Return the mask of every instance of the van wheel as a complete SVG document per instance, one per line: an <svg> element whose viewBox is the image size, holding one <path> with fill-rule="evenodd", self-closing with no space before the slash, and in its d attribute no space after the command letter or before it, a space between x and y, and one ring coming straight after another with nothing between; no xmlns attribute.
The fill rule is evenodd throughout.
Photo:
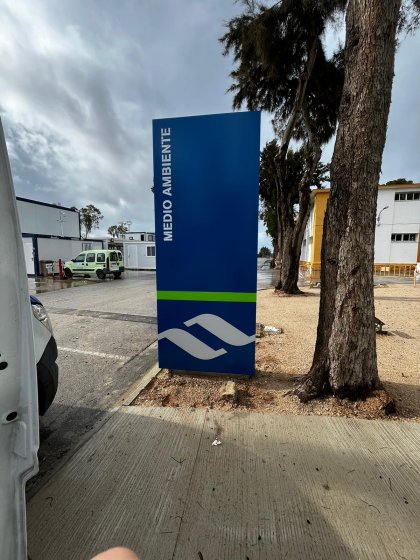
<svg viewBox="0 0 420 560"><path fill-rule="evenodd" d="M65 278L72 278L73 274L71 270L69 268L65 268L64 271Z"/></svg>
<svg viewBox="0 0 420 560"><path fill-rule="evenodd" d="M115 279L117 279L121 278L121 272L114 272L113 274Z"/></svg>
<svg viewBox="0 0 420 560"><path fill-rule="evenodd" d="M99 279L103 280L107 277L106 276L105 272L101 269L100 269L96 271L96 274Z"/></svg>

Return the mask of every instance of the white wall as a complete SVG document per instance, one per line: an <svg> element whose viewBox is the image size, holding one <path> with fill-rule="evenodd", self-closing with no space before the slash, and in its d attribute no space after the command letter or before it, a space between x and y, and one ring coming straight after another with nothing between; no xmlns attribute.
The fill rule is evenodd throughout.
<svg viewBox="0 0 420 560"><path fill-rule="evenodd" d="M420 188L400 186L393 189L378 189L377 217L380 212L379 223L377 219L375 237L375 263L415 263L417 258L418 242L418 237L420 230L420 200L404 201L395 201L395 192L419 192ZM417 241L396 242L391 240L392 233L412 233L417 234Z"/></svg>
<svg viewBox="0 0 420 560"><path fill-rule="evenodd" d="M32 238L22 238L25 258L26 269L28 275L35 275L34 258L33 242Z"/></svg>
<svg viewBox="0 0 420 560"><path fill-rule="evenodd" d="M302 261L307 261L307 263L310 259L311 253L311 238L305 236L302 243L300 259Z"/></svg>
<svg viewBox="0 0 420 560"><path fill-rule="evenodd" d="M60 257L63 261L75 258L83 249L83 243L87 243L85 241L79 240L52 239L44 238L38 238L38 253L39 261L44 260L58 260ZM90 249L101 249L103 244L99 241L93 241Z"/></svg>
<svg viewBox="0 0 420 560"><path fill-rule="evenodd" d="M313 238L313 225L314 213L313 200L311 200L310 214L308 218L307 224L305 230L302 245L300 259L302 261L310 261L311 255L312 246Z"/></svg>
<svg viewBox="0 0 420 560"><path fill-rule="evenodd" d="M152 232L127 232L127 233L120 235L120 237L116 239L119 241L129 241L129 240L133 241L138 241L153 242L154 244L155 238L155 234ZM153 239L149 239L149 236L153 236Z"/></svg>
<svg viewBox="0 0 420 560"><path fill-rule="evenodd" d="M51 235L65 237L80 237L79 224L79 213L58 207L47 206L21 200L17 200L17 205L22 234L23 233L41 235ZM65 214L60 215L60 211ZM60 222L60 218L64 221Z"/></svg>
<svg viewBox="0 0 420 560"><path fill-rule="evenodd" d="M147 257L147 247L153 247L156 245L153 243L141 242L128 242L123 244L124 250L124 267L131 269L156 269L156 257Z"/></svg>

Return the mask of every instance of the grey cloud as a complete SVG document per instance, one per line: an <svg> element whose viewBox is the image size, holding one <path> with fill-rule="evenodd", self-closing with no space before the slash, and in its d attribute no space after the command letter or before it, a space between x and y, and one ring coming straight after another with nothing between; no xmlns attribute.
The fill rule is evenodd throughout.
<svg viewBox="0 0 420 560"><path fill-rule="evenodd" d="M243 10L241 4L223 0L161 0L134 2L130 0L87 2L68 0L38 0L36 12L30 0L0 0L4 5L0 11L2 71L0 75L1 107L18 195L80 207L91 202L103 211L105 228L116 221L130 219L136 229L153 229L152 164L152 118L231 111L231 95L225 93L230 84L231 59L223 56L218 39L224 32L224 22ZM419 49L418 37L402 43L397 57L396 76L383 169L383 177L406 176L420 179L416 140L419 122L419 75L415 75ZM273 136L269 116L264 114L261 139L263 145ZM324 160L332 153L332 143L324 151Z"/></svg>

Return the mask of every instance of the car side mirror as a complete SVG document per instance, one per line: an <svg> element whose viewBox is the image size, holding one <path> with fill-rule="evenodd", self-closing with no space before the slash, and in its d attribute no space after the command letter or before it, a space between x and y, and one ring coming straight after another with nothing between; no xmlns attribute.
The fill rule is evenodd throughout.
<svg viewBox="0 0 420 560"><path fill-rule="evenodd" d="M75 259L71 259L72 262L76 262Z"/></svg>

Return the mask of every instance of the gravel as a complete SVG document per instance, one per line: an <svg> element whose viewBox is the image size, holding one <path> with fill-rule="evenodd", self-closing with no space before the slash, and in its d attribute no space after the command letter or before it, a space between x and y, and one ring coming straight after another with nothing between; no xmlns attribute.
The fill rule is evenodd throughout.
<svg viewBox="0 0 420 560"><path fill-rule="evenodd" d="M357 417L371 419L384 418L396 420L420 421L420 367L419 350L420 328L420 286L389 284L375 288L375 315L385 323L384 328L387 334L377 335L378 371L386 391L376 391L364 401L353 401L331 397L315 400L303 405L291 392L295 384L310 368L314 352L319 304L319 288L305 288L303 296L290 296L278 295L271 289L258 292L257 313L257 323L277 328L280 332L266 333L257 339L256 362L256 375L252 377L194 375L174 373L164 370L142 391L132 404L147 406L202 407L229 410L249 410L261 412ZM229 379L235 382L237 397L235 403L220 397L220 389ZM396 412L390 415L389 397L395 402Z"/></svg>

